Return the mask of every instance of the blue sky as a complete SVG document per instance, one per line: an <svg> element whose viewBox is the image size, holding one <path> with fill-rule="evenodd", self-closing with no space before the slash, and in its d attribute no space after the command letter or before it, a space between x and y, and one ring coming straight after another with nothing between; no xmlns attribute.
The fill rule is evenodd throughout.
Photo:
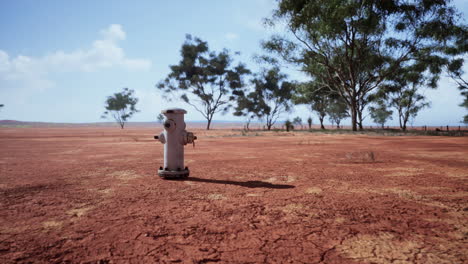
<svg viewBox="0 0 468 264"><path fill-rule="evenodd" d="M232 0L218 1L214 0L194 1L71 1L51 0L47 1L18 0L14 1L0 1L0 104L6 104L0 112L0 118L27 121L64 122L100 122L106 97L126 87L134 89L140 101L137 106L140 111L131 121L153 121L160 110L169 107L181 107L189 110L186 120L203 120L202 116L189 106L181 102L166 102L153 86L169 73L169 65L178 63L180 57L179 50L187 33L197 36L208 42L211 49L219 51L223 48L241 52L240 60L254 70L259 68L251 57L256 53L261 53L259 42L271 35L272 30L263 29L261 19L270 15L276 3L270 0ZM437 90L426 90L425 94L432 103L432 107L421 112L415 121L414 125L458 125L466 111L457 105L463 100L453 82L443 77ZM294 112L284 114L282 119L300 116L304 120L311 115L305 106L297 106ZM460 0L453 2L464 14L468 14L468 0ZM216 115L215 120L243 120L228 114L224 116ZM298 72L292 69L286 69L293 80L303 78ZM397 124L395 116L391 124ZM367 125L373 124L367 119Z"/></svg>

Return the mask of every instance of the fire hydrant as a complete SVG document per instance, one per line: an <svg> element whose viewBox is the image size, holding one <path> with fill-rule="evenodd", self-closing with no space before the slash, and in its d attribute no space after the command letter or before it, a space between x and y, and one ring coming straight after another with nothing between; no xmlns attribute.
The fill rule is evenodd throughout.
<svg viewBox="0 0 468 264"><path fill-rule="evenodd" d="M185 131L186 125L184 121L184 116L187 112L183 109L177 108L172 108L161 111L161 112L166 118L164 122L164 131L158 136L153 137L164 144L164 166L159 168L158 173L159 176L166 179L171 178L185 178L189 176L189 171L188 167L184 167L184 145L194 142L197 138L192 132Z"/></svg>

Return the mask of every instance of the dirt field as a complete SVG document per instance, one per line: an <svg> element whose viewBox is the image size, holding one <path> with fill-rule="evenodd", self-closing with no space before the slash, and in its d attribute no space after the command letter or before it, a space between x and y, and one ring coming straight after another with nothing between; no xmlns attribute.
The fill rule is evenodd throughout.
<svg viewBox="0 0 468 264"><path fill-rule="evenodd" d="M115 128L0 128L0 263L318 263L467 263L468 213L468 137L390 137L355 135L327 135L301 132L289 133L278 132L264 133L254 132L243 137L239 131L195 131L198 138L195 148L186 146L186 163L191 170L191 177L183 181L161 180L156 173L163 160L163 145L152 138L161 128L133 128L122 131Z"/></svg>

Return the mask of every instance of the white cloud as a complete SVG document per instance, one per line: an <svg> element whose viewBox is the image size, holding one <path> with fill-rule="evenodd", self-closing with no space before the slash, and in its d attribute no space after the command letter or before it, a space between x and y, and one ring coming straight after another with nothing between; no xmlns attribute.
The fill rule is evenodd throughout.
<svg viewBox="0 0 468 264"><path fill-rule="evenodd" d="M32 57L21 55L13 58L9 56L7 52L0 50L0 80L9 81L19 81L40 86L39 88L44 89L53 85L53 81L49 80L48 75L57 72L93 72L107 68L122 68L128 70L148 70L151 66L151 61L146 59L134 58L128 58L125 54L124 50L119 46L119 41L125 40L126 34L119 24L113 24L100 32L102 37L94 41L89 49L79 49L69 52L59 50L41 57Z"/></svg>
<svg viewBox="0 0 468 264"><path fill-rule="evenodd" d="M125 40L126 36L126 34L123 30L120 24L111 24L108 29L101 30L101 33L104 37L106 39Z"/></svg>
<svg viewBox="0 0 468 264"><path fill-rule="evenodd" d="M239 38L239 36L235 33L230 32L225 34L225 38L228 40L234 40Z"/></svg>

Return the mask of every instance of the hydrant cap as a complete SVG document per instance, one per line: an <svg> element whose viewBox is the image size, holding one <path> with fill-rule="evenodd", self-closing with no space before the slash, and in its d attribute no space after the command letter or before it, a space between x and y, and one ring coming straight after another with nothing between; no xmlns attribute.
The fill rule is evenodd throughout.
<svg viewBox="0 0 468 264"><path fill-rule="evenodd" d="M179 108L168 108L170 109L162 110L161 113L164 114L168 113L181 114L186 114L187 112L186 110Z"/></svg>

